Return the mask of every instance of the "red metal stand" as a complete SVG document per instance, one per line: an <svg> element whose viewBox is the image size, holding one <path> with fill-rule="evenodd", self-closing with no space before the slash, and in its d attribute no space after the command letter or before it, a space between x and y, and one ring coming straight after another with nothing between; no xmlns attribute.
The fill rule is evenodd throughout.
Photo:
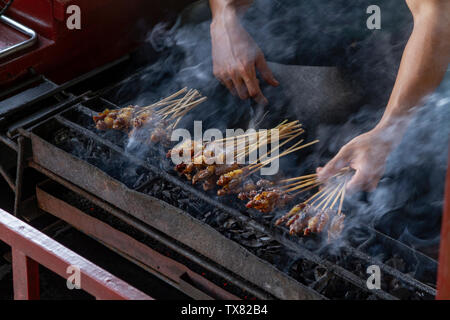
<svg viewBox="0 0 450 320"><path fill-rule="evenodd" d="M449 168L447 171L446 187L445 196L444 210L442 222L441 241L440 247L439 266L437 288L438 286L437 295L436 299L441 300L450 300L450 147L449 150Z"/></svg>
<svg viewBox="0 0 450 320"><path fill-rule="evenodd" d="M152 298L124 282L58 243L44 234L4 211L0 209L0 240L10 245L12 249L13 267L14 298L18 300L24 300L39 299L39 276L38 269L39 263L66 279L70 276L67 272L68 266L76 266L80 271L80 283L82 289L99 299L132 300L148 300Z"/></svg>

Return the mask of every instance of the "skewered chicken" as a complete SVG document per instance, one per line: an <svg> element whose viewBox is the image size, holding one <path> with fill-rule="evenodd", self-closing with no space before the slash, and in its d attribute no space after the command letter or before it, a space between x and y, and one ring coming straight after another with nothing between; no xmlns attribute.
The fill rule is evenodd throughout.
<svg viewBox="0 0 450 320"><path fill-rule="evenodd" d="M112 110L106 109L102 112L97 115L98 116L92 116L98 130L102 130L104 131L110 129L127 131L131 127L131 123L134 111L136 107L131 105L128 107L116 110Z"/></svg>
<svg viewBox="0 0 450 320"><path fill-rule="evenodd" d="M302 203L295 205L289 212L289 213L278 219L275 223L277 226L282 224L286 222L291 218L301 212L306 206L306 204Z"/></svg>
<svg viewBox="0 0 450 320"><path fill-rule="evenodd" d="M275 189L271 189L273 190L263 191L257 194L252 200L247 203L246 208L253 208L264 213L268 213L272 212L276 208L282 208L288 203L293 200L293 197L281 190Z"/></svg>
<svg viewBox="0 0 450 320"><path fill-rule="evenodd" d="M345 215L343 214L339 214L341 215L335 215L332 220L330 226L328 230L328 241L335 240L339 237L342 232L344 228Z"/></svg>
<svg viewBox="0 0 450 320"><path fill-rule="evenodd" d="M158 143L169 144L171 132L174 129L185 114L207 99L196 90L188 90L185 88L151 105L144 107L135 106L131 105L125 108L114 110L107 109L93 117L97 129L102 130L121 130L128 133L133 138L146 143ZM186 93L182 98L176 99L179 95Z"/></svg>
<svg viewBox="0 0 450 320"><path fill-rule="evenodd" d="M192 180L192 184L196 184L198 181L202 181L214 176L215 174L215 166L213 165L209 165L207 168L199 171L193 176Z"/></svg>

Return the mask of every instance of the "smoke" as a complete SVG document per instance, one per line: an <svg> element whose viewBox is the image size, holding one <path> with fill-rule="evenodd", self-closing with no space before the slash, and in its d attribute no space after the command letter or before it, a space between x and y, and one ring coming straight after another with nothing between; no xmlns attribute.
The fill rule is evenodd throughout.
<svg viewBox="0 0 450 320"><path fill-rule="evenodd" d="M439 244L440 228L443 207L445 183L445 176L448 165L448 150L450 131L450 72L447 72L445 79L435 93L429 96L422 105L417 107L400 144L391 153L387 159L385 173L376 190L367 194L356 194L346 199L345 206L349 212L345 239L356 236L352 229L364 225L368 225L420 250L426 251L435 250ZM364 108L345 124L337 127L322 127L321 132L324 139L328 136L331 143L327 145L328 149L321 151L334 155L340 147L355 136L373 127L378 119L381 112L372 112ZM394 139L395 132L388 133L386 139ZM325 157L321 160L326 161L329 157ZM357 241L364 240L364 236ZM339 132L337 137L334 132Z"/></svg>
<svg viewBox="0 0 450 320"><path fill-rule="evenodd" d="M322 143L299 156L282 159L281 166L290 175L299 175L325 163L338 152L339 148L356 136L371 129L380 119L392 88L402 53L412 27L412 18L404 1L366 0L345 1L341 0L330 1L256 0L243 18L242 24L263 51L268 61L284 65L315 66L304 77L303 82L296 78L290 86L282 82L279 88L272 88L261 82L262 88L271 105L262 111L250 101L242 101L234 97L214 78L212 70L209 8L206 1L201 1L183 13L172 28L162 22L148 34L148 42L158 54L158 59L139 73L138 77L115 92L115 100L122 104L147 105L184 87L197 88L209 100L188 114L178 126L192 131L194 120L202 120L204 129L217 128L224 132L228 128L248 128L257 125L267 128L276 125L286 117L295 120L300 111L311 116L300 119L307 127L308 137L320 139ZM448 75L438 91L428 98L424 105L418 108L402 142L388 158L385 174L377 190L369 194L358 194L347 198L345 206L348 215L346 232L362 224L368 224L414 246L420 247L436 245L439 239L439 229L442 207L445 171L447 167L447 152L450 123L450 83ZM329 66L338 67L343 76L339 79L352 89L357 100L338 112L332 102L328 108L308 103L300 93L309 90L309 97L322 95L325 90L321 87L307 86L309 80L326 71ZM383 23L380 32L366 29L366 7L373 4L379 5L382 10ZM322 113L328 115L329 122L344 117L345 121L335 124L324 123L312 125L315 117L320 118ZM365 233L347 232L344 239L350 235L364 237ZM255 116L268 113L263 122ZM283 67L274 77L283 77ZM360 110L353 113L355 105ZM291 89L297 83L297 89Z"/></svg>

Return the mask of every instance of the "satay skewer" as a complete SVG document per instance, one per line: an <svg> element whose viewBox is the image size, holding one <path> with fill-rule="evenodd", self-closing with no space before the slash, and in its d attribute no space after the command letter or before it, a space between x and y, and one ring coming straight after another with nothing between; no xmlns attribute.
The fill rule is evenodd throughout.
<svg viewBox="0 0 450 320"><path fill-rule="evenodd" d="M303 128L301 130L302 125L301 124L300 125L298 120L294 121L290 123L286 124L287 120L285 120L275 128L268 130L268 135L272 134L271 133L271 130L275 130L278 129L280 133L280 137L282 135L286 135L291 133L291 131L297 131L295 130L302 131L303 134L304 132ZM223 142L231 140L234 140L238 138L242 138L254 135L258 137L262 133L257 131L249 133L235 136L214 140L217 142ZM290 125L294 123L296 124L294 125ZM290 129L292 130L287 130ZM286 133L284 132L287 131Z"/></svg>
<svg viewBox="0 0 450 320"><path fill-rule="evenodd" d="M279 181L280 183L284 183L293 181L309 179L310 178L316 177L319 175L315 174L312 174L308 175L292 178Z"/></svg>
<svg viewBox="0 0 450 320"><path fill-rule="evenodd" d="M316 140L311 142L304 145L298 146L298 144L303 142L303 140L301 140L292 147L282 153L275 157L249 167L250 170L246 176L247 176L254 173L266 165L284 156L293 152L295 152L312 145L319 142L319 140ZM293 148L295 145L296 147L294 148Z"/></svg>
<svg viewBox="0 0 450 320"><path fill-rule="evenodd" d="M340 193L340 188L342 187L343 183L338 185L333 189L333 190L327 197L327 198L322 201L318 206L317 204L318 209L323 203L322 210L325 210L330 202L339 190ZM326 201L325 202L325 203L322 202ZM336 198L337 200L337 197Z"/></svg>
<svg viewBox="0 0 450 320"><path fill-rule="evenodd" d="M280 225L285 222L295 215L299 213L298 212L291 210L291 211L287 213L287 214L280 218L275 222L275 225ZM306 205L315 198L322 194L323 194L326 189L324 188L320 190L319 190L305 201L298 205L306 207Z"/></svg>
<svg viewBox="0 0 450 320"><path fill-rule="evenodd" d="M309 186L319 184L319 182L315 179L311 179L311 180L301 183L301 184L286 190L284 191L287 192L292 192L303 188Z"/></svg>
<svg viewBox="0 0 450 320"><path fill-rule="evenodd" d="M345 187L345 183L343 183L341 188L337 194L329 208L329 209L333 209L337 201L341 198L341 194L343 193Z"/></svg>
<svg viewBox="0 0 450 320"><path fill-rule="evenodd" d="M343 203L345 196L345 194L347 186L347 181L345 181L343 189L341 196L338 210L337 215L341 215L341 211L342 209Z"/></svg>

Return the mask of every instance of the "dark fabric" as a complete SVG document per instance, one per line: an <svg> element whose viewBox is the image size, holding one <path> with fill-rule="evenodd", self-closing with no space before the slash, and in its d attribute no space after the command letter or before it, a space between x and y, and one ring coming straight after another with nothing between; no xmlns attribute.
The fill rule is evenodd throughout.
<svg viewBox="0 0 450 320"><path fill-rule="evenodd" d="M358 44L362 45L371 37L389 37L392 43L400 43L405 41L408 37L412 22L412 18L405 1L400 0L262 0L255 0L243 19L246 28L263 50L268 60L284 64L307 65L338 65L350 63L351 55L349 51L356 51ZM366 25L369 16L366 12L369 5L378 5L381 10L382 30L369 30Z"/></svg>

